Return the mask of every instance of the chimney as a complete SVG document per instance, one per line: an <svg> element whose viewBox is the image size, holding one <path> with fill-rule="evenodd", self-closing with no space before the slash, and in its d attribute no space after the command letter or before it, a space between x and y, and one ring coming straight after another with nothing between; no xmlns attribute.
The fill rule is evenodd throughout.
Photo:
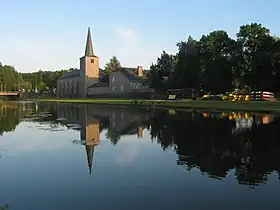
<svg viewBox="0 0 280 210"><path fill-rule="evenodd" d="M143 129L141 126L139 128L138 126L137 133L138 138L142 138L143 136Z"/></svg>
<svg viewBox="0 0 280 210"><path fill-rule="evenodd" d="M137 76L142 77L143 75L143 70L142 66L137 66Z"/></svg>

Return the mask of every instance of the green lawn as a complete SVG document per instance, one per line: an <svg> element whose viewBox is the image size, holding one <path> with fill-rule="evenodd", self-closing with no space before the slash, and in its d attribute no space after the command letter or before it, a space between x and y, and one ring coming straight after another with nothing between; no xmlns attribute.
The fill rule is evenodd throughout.
<svg viewBox="0 0 280 210"><path fill-rule="evenodd" d="M162 100L142 100L120 99L90 99L92 98L84 99L72 99L50 98L38 98L34 99L27 99L32 101L49 102L75 103L89 103L93 104L114 105L129 105L133 106L156 107L184 108L203 109L225 110L238 111L275 111L280 112L280 102L253 101L232 102L228 101L213 101L191 100L168 101Z"/></svg>

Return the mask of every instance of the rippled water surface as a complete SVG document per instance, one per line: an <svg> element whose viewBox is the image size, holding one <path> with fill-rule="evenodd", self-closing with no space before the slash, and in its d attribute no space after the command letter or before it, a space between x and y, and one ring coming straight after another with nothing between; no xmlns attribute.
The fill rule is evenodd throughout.
<svg viewBox="0 0 280 210"><path fill-rule="evenodd" d="M279 195L280 191L280 118L276 115L265 113L227 113L169 110L101 107L92 105L17 103L0 104L0 209L23 210L66 209L71 210L96 209L100 210L113 209L177 210L198 209L280 209Z"/></svg>

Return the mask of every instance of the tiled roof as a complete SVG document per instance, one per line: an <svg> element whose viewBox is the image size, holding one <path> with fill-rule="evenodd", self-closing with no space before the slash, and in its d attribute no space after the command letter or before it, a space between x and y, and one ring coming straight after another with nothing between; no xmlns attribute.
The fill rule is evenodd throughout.
<svg viewBox="0 0 280 210"><path fill-rule="evenodd" d="M130 81L135 81L133 82L140 81L147 79L146 73L147 72L143 71L143 76L141 77L140 78L137 74L137 68L134 68L122 67L115 70L116 71L122 72L125 77ZM80 75L80 70L78 69L74 69L74 70L67 72L62 76L58 78L58 80L69 79L77 77L81 76ZM103 80L102 79L104 76L103 70L101 69L99 69L99 80Z"/></svg>
<svg viewBox="0 0 280 210"><path fill-rule="evenodd" d="M100 82L95 84L94 84L88 87L88 88L99 87L107 87L110 85L108 83L104 83Z"/></svg>
<svg viewBox="0 0 280 210"><path fill-rule="evenodd" d="M79 77L80 73L80 70L78 69L74 69L74 70L67 72L63 73L65 74L63 75L62 76L58 78L58 80L67 79L77 77Z"/></svg>
<svg viewBox="0 0 280 210"><path fill-rule="evenodd" d="M144 70L143 72L143 76L141 77L140 78L137 74L137 68L130 68L126 67L122 67L117 69L114 71L118 71L123 73L126 78L130 81L140 81L144 79L146 79L146 75L144 75Z"/></svg>
<svg viewBox="0 0 280 210"><path fill-rule="evenodd" d="M81 76L80 75L80 69L74 69L74 70L64 73L64 75L58 78L58 80L69 79L77 77ZM101 69L99 69L100 74L100 78L104 77L103 76L103 70Z"/></svg>

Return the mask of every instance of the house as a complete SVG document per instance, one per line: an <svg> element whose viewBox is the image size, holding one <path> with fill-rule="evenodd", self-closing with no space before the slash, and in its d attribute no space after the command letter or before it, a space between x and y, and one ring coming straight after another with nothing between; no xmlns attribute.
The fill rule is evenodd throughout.
<svg viewBox="0 0 280 210"><path fill-rule="evenodd" d="M87 36L86 47L84 56L80 58L80 69L75 69L71 71L66 73L58 79L57 84L57 97L86 97L113 96L138 92L141 93L149 93L154 91L145 85L147 78L143 70L142 66L140 66L133 68L122 67L115 70L109 74L109 81L105 82L103 78L105 77L103 70L99 68L99 57L94 54L91 36L90 28L88 28L88 32Z"/></svg>

